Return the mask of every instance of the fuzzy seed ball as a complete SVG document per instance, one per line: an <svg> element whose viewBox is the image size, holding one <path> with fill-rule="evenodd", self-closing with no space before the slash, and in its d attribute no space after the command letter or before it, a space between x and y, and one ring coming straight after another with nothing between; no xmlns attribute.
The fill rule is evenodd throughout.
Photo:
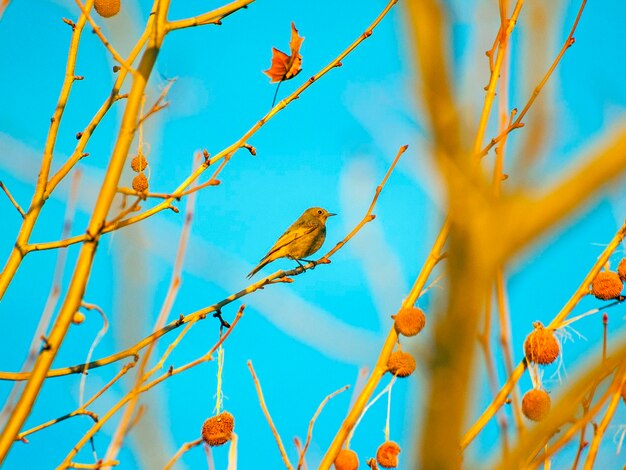
<svg viewBox="0 0 626 470"><path fill-rule="evenodd" d="M626 282L626 258L622 258L622 259L619 264L618 267L617 271L618 275L623 282Z"/></svg>
<svg viewBox="0 0 626 470"><path fill-rule="evenodd" d="M139 173L138 175L133 178L132 185L133 189L139 192L142 192L147 190L149 185L148 186L148 181L146 176L142 173Z"/></svg>
<svg viewBox="0 0 626 470"><path fill-rule="evenodd" d="M108 18L113 16L117 14L120 10L121 3L120 0L95 0L94 7L97 13L104 18Z"/></svg>
<svg viewBox="0 0 626 470"><path fill-rule="evenodd" d="M401 378L407 377L413 373L416 367L416 362L412 355L408 353L401 351L394 351L390 356L387 365L388 370L391 374Z"/></svg>
<svg viewBox="0 0 626 470"><path fill-rule="evenodd" d="M233 415L225 411L206 420L203 425L202 430L202 439L210 446L220 446L231 440L234 427L234 419Z"/></svg>
<svg viewBox="0 0 626 470"><path fill-rule="evenodd" d="M359 461L357 455L353 450L347 449L342 449L338 454L334 461L334 466L336 470L357 470L359 465Z"/></svg>
<svg viewBox="0 0 626 470"><path fill-rule="evenodd" d="M402 308L394 318L394 327L397 333L406 336L415 336L423 329L426 323L426 317L421 309L414 307Z"/></svg>
<svg viewBox="0 0 626 470"><path fill-rule="evenodd" d="M524 349L526 357L530 362L543 365L550 364L556 360L560 352L560 347L553 330L547 329L539 322L535 326L535 330L528 335L524 343Z"/></svg>
<svg viewBox="0 0 626 470"><path fill-rule="evenodd" d="M376 459L379 465L384 468L396 468L398 465L398 455L401 451L401 450L398 444L392 441L385 441L378 449L376 455Z"/></svg>
<svg viewBox="0 0 626 470"><path fill-rule="evenodd" d="M131 160L131 166L132 170L138 173L143 171L148 165L148 163L145 156L144 155L140 153Z"/></svg>
<svg viewBox="0 0 626 470"><path fill-rule="evenodd" d="M597 298L603 300L610 300L619 297L623 288L623 283L618 273L610 271L602 271L597 274L591 285L591 293Z"/></svg>
<svg viewBox="0 0 626 470"><path fill-rule="evenodd" d="M551 399L546 391L538 389L534 389L525 393L522 399L522 412L529 420L536 421L542 421L548 414L551 407Z"/></svg>
<svg viewBox="0 0 626 470"><path fill-rule="evenodd" d="M78 325L84 322L85 318L85 315L81 312L77 312L79 311L75 312L72 318L72 323L76 325Z"/></svg>

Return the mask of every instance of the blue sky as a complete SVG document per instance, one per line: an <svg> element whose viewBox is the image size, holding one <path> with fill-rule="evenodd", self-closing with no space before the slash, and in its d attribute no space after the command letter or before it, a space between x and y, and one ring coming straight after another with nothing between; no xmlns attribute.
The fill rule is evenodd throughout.
<svg viewBox="0 0 626 470"><path fill-rule="evenodd" d="M252 359L262 384L269 409L294 462L293 436L305 437L308 422L323 397L342 386L355 383L359 368L372 366L396 312L420 268L442 221L442 190L429 159L427 125L422 114L401 1L366 42L249 140L258 149L256 158L240 150L220 175L221 185L199 192L182 284L171 318L211 305L248 285L245 276L287 226L308 207L321 206L340 215L328 221L327 251L365 214L376 187L401 144L411 145L384 190L374 212L378 217L333 258L332 263L297 277L292 284L271 286L246 298L246 314L226 345L224 377L225 407L236 416L240 468L280 467L281 459L260 409L245 362ZM150 83L148 102L156 98L168 78L178 78L169 95L170 106L145 124L144 139L149 146L150 184L153 191L169 192L190 173L193 152L205 148L213 155L233 142L269 110L275 88L262 72L270 66L270 48L288 49L291 20L303 35L303 73L280 87L282 98L335 57L366 28L384 6L384 2L297 2L260 0L216 25L173 32L166 40ZM626 21L626 5L616 1L588 4L572 46L528 117L528 126L510 138L510 184L547 184L602 139L605 132L623 119L625 67L620 35ZM0 109L0 178L24 207L30 200L49 123L62 81L70 31L60 18L77 16L77 8L71 1L12 1L0 23L2 105ZM165 296L183 218L182 213L164 212L142 223L102 238L85 300L99 305L109 316L112 328L94 354L100 358L134 343L148 333ZM623 184L612 187L525 252L507 270L516 359L521 359L521 345L534 320L548 321L566 301L624 218L626 203ZM148 411L120 457L124 468L157 468L185 441L194 440L214 404L216 366L211 362L170 380L145 396ZM511 107L522 106L564 40L578 8L577 2L553 2L543 6L528 2L513 36ZM489 72L485 53L498 29L494 2L450 2L455 85L470 130L474 128ZM0 306L9 323L2 346L0 370L18 370L48 294L57 254L46 252L29 254ZM95 35L84 33L76 72L86 78L74 86L55 150L54 169L74 150L75 137L108 94L114 79L111 60ZM72 234L83 233L118 130L121 106L115 106L99 127L86 149L91 155L80 163L82 176ZM16 443L5 467L18 469L25 460L38 469L55 466L91 424L84 418L75 418L32 436L30 445ZM409 468L422 401L423 371L419 366L416 375L395 384L390 435L403 447L402 468ZM78 405L78 376L48 381L26 426L67 413ZM115 48L127 54L147 17L149 1L124 1L119 17L99 22ZM350 390L331 401L318 420L309 456L310 469L316 466L348 409ZM385 406L381 401L368 412L351 443L364 462L384 439ZM46 205L32 238L33 242L59 239L70 184L62 184ZM90 314L83 326L72 327L55 366L82 363L101 321ZM196 326L170 359L177 366L202 354L217 339L217 323L209 319ZM575 327L588 339L569 342L564 363L569 371L601 337L600 319L595 315ZM7 257L21 221L7 199L0 198L4 224L0 234L0 257ZM173 2L170 18L186 17L218 6L215 2ZM116 364L89 374L87 391L96 392L120 367ZM494 425L473 444L470 455L481 456L493 449ZM419 358L428 353L428 330L406 343ZM204 454L198 448L187 453L179 468L203 468ZM536 154L524 155L524 138L541 127L545 140L535 142ZM445 288L445 280L418 301L427 312ZM114 423L105 426L94 442L99 455L104 455ZM95 407L100 414L125 392L119 385ZM625 463L607 437L605 457L612 463ZM624 306L611 310L611 330L619 330ZM68 250L65 284L78 251L76 245ZM225 468L226 448L213 451L217 468ZM486 405L486 389L477 388L476 413ZM260 273L294 266L282 259ZM128 168L120 184L129 186L133 176ZM599 304L586 298L579 312ZM223 310L232 319L239 302ZM85 448L78 461L90 461L90 451ZM11 384L1 383L0 394L7 395ZM623 255L623 249L613 257L615 265ZM614 422L625 422L622 409ZM158 345L162 352L173 336Z"/></svg>

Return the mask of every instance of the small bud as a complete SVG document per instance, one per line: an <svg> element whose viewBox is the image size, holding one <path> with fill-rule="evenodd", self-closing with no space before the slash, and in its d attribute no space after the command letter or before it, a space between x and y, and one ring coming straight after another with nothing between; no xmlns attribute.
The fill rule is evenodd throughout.
<svg viewBox="0 0 626 470"><path fill-rule="evenodd" d="M83 323L85 319L85 315L81 312L77 311L78 312L75 312L72 318L72 323L76 325L79 325Z"/></svg>

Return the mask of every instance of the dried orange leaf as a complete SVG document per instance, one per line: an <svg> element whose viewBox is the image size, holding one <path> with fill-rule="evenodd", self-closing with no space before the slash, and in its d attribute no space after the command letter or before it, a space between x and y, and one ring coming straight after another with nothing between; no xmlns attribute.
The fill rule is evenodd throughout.
<svg viewBox="0 0 626 470"><path fill-rule="evenodd" d="M292 30L290 44L290 48L291 56L275 48L272 48L272 63L270 68L263 72L271 78L271 83L279 82L293 78L301 71L302 57L299 53L304 37L299 36L294 23L292 21L291 26Z"/></svg>

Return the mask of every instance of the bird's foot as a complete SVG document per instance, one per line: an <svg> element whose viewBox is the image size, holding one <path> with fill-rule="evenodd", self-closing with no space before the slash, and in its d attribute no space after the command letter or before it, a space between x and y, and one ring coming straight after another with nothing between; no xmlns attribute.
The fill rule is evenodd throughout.
<svg viewBox="0 0 626 470"><path fill-rule="evenodd" d="M310 269L314 269L317 265L318 264L317 261L313 260L302 259L302 261L306 262L307 263L312 264L312 267L311 265Z"/></svg>

